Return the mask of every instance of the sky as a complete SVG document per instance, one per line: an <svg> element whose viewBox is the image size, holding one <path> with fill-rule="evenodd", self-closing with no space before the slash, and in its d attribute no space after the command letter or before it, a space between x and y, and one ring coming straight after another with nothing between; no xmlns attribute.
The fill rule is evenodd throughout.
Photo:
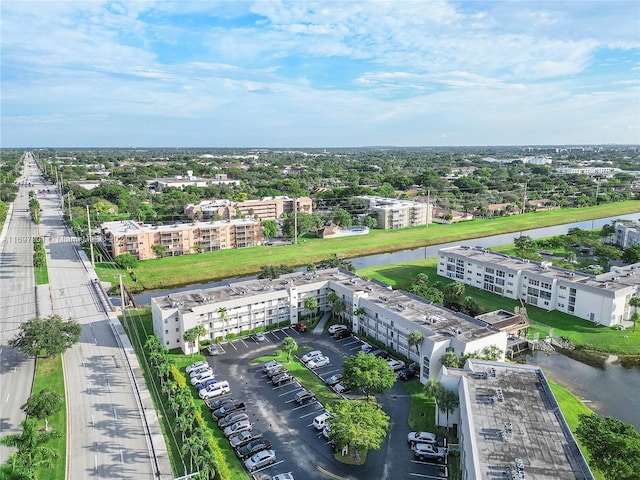
<svg viewBox="0 0 640 480"><path fill-rule="evenodd" d="M119 1L2 0L0 4L1 148L70 147L254 147L273 148L397 146L640 144L640 1L552 1L328 0L236 1Z"/></svg>

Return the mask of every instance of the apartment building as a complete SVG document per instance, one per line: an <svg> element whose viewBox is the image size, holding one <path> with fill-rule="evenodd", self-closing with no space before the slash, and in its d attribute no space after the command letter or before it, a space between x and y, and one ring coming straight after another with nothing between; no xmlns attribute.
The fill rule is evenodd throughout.
<svg viewBox="0 0 640 480"><path fill-rule="evenodd" d="M298 322L299 314L305 314L304 301L308 296L316 297L319 311L331 311L332 291L344 304L344 316L351 324L354 332L369 335L400 354L420 363L422 382L435 377L441 365L440 360L445 352L452 351L459 355L482 351L486 347L495 346L506 352L507 334L486 323L436 305L422 298L389 287L379 282L366 280L341 269L326 269L311 273L295 272L275 280L265 279L250 280L207 289L195 289L190 291L155 297L151 300L154 332L168 348L180 348L187 353L189 347L182 338L185 331L198 325L205 326L209 339L216 341L229 334L285 322L291 324ZM421 331L425 339L419 350L408 345L408 335L415 330Z"/></svg>
<svg viewBox="0 0 640 480"><path fill-rule="evenodd" d="M477 480L494 478L515 479L531 478L538 480L593 480L593 476L561 411L542 370L536 366L501 363L469 359L464 369L451 369L443 368L438 379L444 387L457 393L460 401L457 411L449 414L449 424L458 424L458 430L461 476L462 480ZM439 425L446 425L446 415L439 413L437 419Z"/></svg>
<svg viewBox="0 0 640 480"><path fill-rule="evenodd" d="M190 186L203 188L212 185L220 184L240 186L240 180L231 179L230 180L226 174L215 174L213 178L200 178L193 175L193 171L189 170L185 176L179 175L172 178L158 178L147 182L148 186L156 188L178 188L182 189L187 186Z"/></svg>
<svg viewBox="0 0 640 480"><path fill-rule="evenodd" d="M426 225L432 222L432 208L431 204L411 201L364 195L354 197L368 202L369 214L377 219L377 228L384 229L395 229L415 226Z"/></svg>
<svg viewBox="0 0 640 480"><path fill-rule="evenodd" d="M640 222L616 222L614 227L615 229L615 242L619 247L627 248L635 244L640 244Z"/></svg>
<svg viewBox="0 0 640 480"><path fill-rule="evenodd" d="M597 275L591 275L553 267L550 262L535 262L485 250L479 247L473 248L462 246L439 249L437 270L439 275L512 299L517 299L548 311L557 310L603 325L612 326L628 320L633 312L629 305L630 298L640 291L640 264L612 268L610 272Z"/></svg>
<svg viewBox="0 0 640 480"><path fill-rule="evenodd" d="M196 222L183 224L161 225L150 225L128 220L102 223L101 228L104 245L114 258L122 253L129 253L141 260L156 258L160 249L163 256L176 256L194 253L255 246L261 245L261 229L260 222L252 219L243 219L230 221ZM159 249L153 245L162 245Z"/></svg>
<svg viewBox="0 0 640 480"><path fill-rule="evenodd" d="M184 207L184 213L190 218L195 218L197 212L201 212L203 219L215 218L226 219L239 218L237 217L253 218L261 221L282 219L284 214L292 214L296 209L296 205L298 212L312 213L312 200L308 197L301 197L293 199L286 196L277 196L275 197L265 197L260 200L249 200L242 202L234 202L225 199L215 200L208 200L202 201L198 204L189 204Z"/></svg>

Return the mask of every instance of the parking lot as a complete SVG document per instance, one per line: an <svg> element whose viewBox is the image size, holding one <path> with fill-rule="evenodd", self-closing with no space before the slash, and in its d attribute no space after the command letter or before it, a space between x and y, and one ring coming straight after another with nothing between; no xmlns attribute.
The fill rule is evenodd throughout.
<svg viewBox="0 0 640 480"><path fill-rule="evenodd" d="M333 449L312 425L312 419L326 411L317 400L298 406L293 397L304 388L295 381L276 387L262 370L262 364L250 365L250 361L258 357L268 355L276 350L286 336L294 337L300 348L320 350L330 359L330 363L314 370L321 380L341 371L343 359L347 356L357 354L363 342L353 336L337 340L328 335L309 332L300 333L291 328L266 333L264 341L258 342L245 338L222 344L221 354L207 357L219 380L227 380L231 387L230 397L247 404L253 428L264 433L263 438L270 440L276 453L276 462L253 473L255 479L266 479L283 472L293 472L295 479L327 478L331 475L351 479L393 479L438 478L439 468L416 462L407 443L408 426L407 419L410 403L409 397L399 381L386 394L376 396L384 411L391 417L391 430L380 450L370 451L364 466L347 465L334 460Z"/></svg>

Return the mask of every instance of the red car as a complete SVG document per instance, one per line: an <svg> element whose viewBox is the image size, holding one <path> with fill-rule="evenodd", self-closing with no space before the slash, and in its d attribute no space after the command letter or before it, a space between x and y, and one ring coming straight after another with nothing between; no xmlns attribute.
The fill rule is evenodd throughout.
<svg viewBox="0 0 640 480"><path fill-rule="evenodd" d="M300 322L293 325L293 328L299 332L305 332L309 329L308 328L305 323Z"/></svg>

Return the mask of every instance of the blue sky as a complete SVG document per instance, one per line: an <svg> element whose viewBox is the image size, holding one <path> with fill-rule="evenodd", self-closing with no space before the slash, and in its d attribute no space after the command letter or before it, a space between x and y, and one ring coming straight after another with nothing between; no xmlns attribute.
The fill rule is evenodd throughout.
<svg viewBox="0 0 640 480"><path fill-rule="evenodd" d="M623 1L399 1L197 1L45 1L3 0L1 4L1 115L0 146L5 147L192 147L336 147L387 145L406 146L640 143L640 1Z"/></svg>

